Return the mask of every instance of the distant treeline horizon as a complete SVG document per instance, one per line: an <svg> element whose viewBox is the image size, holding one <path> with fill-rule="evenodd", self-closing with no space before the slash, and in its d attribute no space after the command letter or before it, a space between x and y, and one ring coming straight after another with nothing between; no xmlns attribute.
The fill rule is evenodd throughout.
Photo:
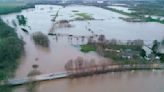
<svg viewBox="0 0 164 92"><path fill-rule="evenodd" d="M156 1L161 1L159 2L163 1L164 1L164 0L0 0L0 2L5 2L3 3L8 2L14 2L12 3L17 2L34 2L47 1L113 1L111 2L117 1L115 2L122 1L120 2L125 1L151 1L149 2Z"/></svg>

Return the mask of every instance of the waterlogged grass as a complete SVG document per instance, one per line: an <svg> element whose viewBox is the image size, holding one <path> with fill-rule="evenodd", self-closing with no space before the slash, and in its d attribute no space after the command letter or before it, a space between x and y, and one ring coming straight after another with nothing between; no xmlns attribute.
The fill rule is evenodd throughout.
<svg viewBox="0 0 164 92"><path fill-rule="evenodd" d="M81 45L81 51L86 53L92 51L96 51L96 47L92 45L87 44L85 45Z"/></svg>
<svg viewBox="0 0 164 92"><path fill-rule="evenodd" d="M85 13L76 13L75 15L79 16L74 19L78 20L90 20L94 19L91 14Z"/></svg>
<svg viewBox="0 0 164 92"><path fill-rule="evenodd" d="M139 13L139 11L134 11L136 12L129 13L119 10L107 7L100 7L114 12L115 12L125 15L129 16L131 18L119 18L122 19L128 22L157 22L163 24L164 24L164 20L156 19L150 18L152 17L146 18L142 15L146 15L147 14L145 9L143 13ZM156 15L155 13L154 15Z"/></svg>

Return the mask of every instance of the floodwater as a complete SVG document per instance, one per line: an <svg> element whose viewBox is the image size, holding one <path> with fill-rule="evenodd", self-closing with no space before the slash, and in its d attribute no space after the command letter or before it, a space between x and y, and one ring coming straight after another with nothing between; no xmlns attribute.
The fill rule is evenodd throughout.
<svg viewBox="0 0 164 92"><path fill-rule="evenodd" d="M37 86L37 91L35 92L52 92L56 91L61 92L163 92L164 88L163 89L164 82L163 78L164 74L164 71L133 71L135 72L130 71L128 72L119 72L104 74L86 77L75 79L66 79L56 80L52 81L42 82ZM14 92L26 92L25 90L25 86L21 86Z"/></svg>
<svg viewBox="0 0 164 92"><path fill-rule="evenodd" d="M141 39L145 41L146 43L150 43L154 40L161 40L164 36L164 26L163 24L150 22L149 23L145 22L134 23L130 22L126 22L122 20L119 19L119 17L128 17L123 15L100 8L92 6L78 6L80 5L69 6L64 8L60 6L42 5L37 5L35 9L30 9L22 11L20 14L24 15L27 19L28 20L28 24L31 28L30 33L36 32L37 31L41 31L45 33L48 33L51 28L53 24L51 20L53 19L56 14L56 13L59 9L59 15L56 20L57 21L66 19L67 20L71 20L77 17L75 13L86 13L90 15L97 20L85 21L74 21L69 23L74 26L70 28L65 28L55 29L55 33L67 34L78 35L84 35L86 36L94 34L88 31L88 29L91 29L94 33L95 34L103 34L105 35L107 39L115 39L124 41L137 39ZM8 24L12 25L10 21L14 20L16 20L16 15L18 14L8 14L10 15L2 16L2 17L5 21L9 20ZM79 12L74 12L72 11L76 10Z"/></svg>
<svg viewBox="0 0 164 92"><path fill-rule="evenodd" d="M38 5L33 9L28 9L21 12L2 16L2 19L12 27L12 20L16 20L16 15L21 14L26 17L28 22L25 28L29 30L29 34L24 33L20 28L23 26L19 26L16 28L19 36L22 37L25 42L25 53L20 59L20 64L15 74L15 78L21 78L26 77L28 73L32 70L32 65L35 64L39 65L39 70L43 73L50 73L55 72L64 71L64 65L68 60L77 58L79 56L83 57L88 60L95 59L97 62L105 60L109 60L102 57L93 52L87 53L82 53L79 49L79 45L86 43L87 39L82 40L81 38L73 38L71 41L65 34L71 35L82 36L90 36L94 34L104 34L107 39L116 39L124 41L127 40L142 39L146 42L150 43L153 39L161 40L164 36L164 25L157 23L131 23L125 22L119 19L119 17L128 17L110 11L95 7L91 6L69 6L64 8L60 6L52 5ZM164 82L163 78L164 74L164 71L137 71L133 72L125 72L111 73L100 75L96 75L94 76L75 79L65 79L43 82L38 85L37 90L39 92L52 92L56 91L63 92L101 92L99 91L107 92L111 91L112 92L163 92L164 88L163 89ZM97 20L79 21L73 21L69 23L74 26L70 28L55 28L54 33L64 34L57 37L53 36L49 36L50 42L50 47L46 48L40 47L35 45L31 38L32 33L39 31L44 32L42 33L48 34L53 24L52 20L56 14L59 9L59 15L56 20L57 21L65 19L70 20L76 18L75 12L71 11L75 10L81 13L87 13L93 16ZM15 87L14 92L27 92L25 86ZM94 32L89 32L88 29L90 29Z"/></svg>

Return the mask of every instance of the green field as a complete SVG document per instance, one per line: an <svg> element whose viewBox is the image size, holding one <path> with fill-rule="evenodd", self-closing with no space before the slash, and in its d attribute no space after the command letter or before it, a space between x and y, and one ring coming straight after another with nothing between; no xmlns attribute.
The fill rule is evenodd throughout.
<svg viewBox="0 0 164 92"><path fill-rule="evenodd" d="M94 19L91 14L85 13L76 13L75 15L79 16L75 18L77 19L75 20L90 20Z"/></svg>
<svg viewBox="0 0 164 92"><path fill-rule="evenodd" d="M81 45L81 51L86 53L92 51L96 51L96 47L95 47L91 45L87 44L85 45Z"/></svg>

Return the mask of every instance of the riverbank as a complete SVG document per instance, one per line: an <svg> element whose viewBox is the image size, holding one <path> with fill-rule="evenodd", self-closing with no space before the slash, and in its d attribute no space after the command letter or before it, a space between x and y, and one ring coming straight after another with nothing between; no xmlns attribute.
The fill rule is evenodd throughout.
<svg viewBox="0 0 164 92"><path fill-rule="evenodd" d="M139 15L139 14L134 12L130 13L129 13L119 10L107 7L108 6L100 6L102 7L98 6L96 6L107 10L108 10L119 13L130 17L126 18L122 17L119 18L121 19L128 22L155 22L159 23L164 24L164 20L156 19L151 18L153 17L146 17L143 15Z"/></svg>
<svg viewBox="0 0 164 92"><path fill-rule="evenodd" d="M80 77L89 76L97 74L100 74L114 72L121 72L125 71L140 70L154 70L152 69L162 70L164 69L164 65L162 64L139 64L129 65L131 64L123 65L119 65L115 64L117 65L96 65L89 68L88 67L86 68L78 68L70 69L70 71L68 71L70 79L71 78L75 78Z"/></svg>
<svg viewBox="0 0 164 92"><path fill-rule="evenodd" d="M0 19L0 29L1 27L0 36L0 83L3 80L8 80L6 79L10 78L14 76L15 69L16 70L19 63L18 60L22 54L24 48L24 44L23 40L20 39L13 28L10 27L6 24ZM5 86L0 86L0 88L1 92L11 92L11 87Z"/></svg>
<svg viewBox="0 0 164 92"><path fill-rule="evenodd" d="M118 16L122 14L120 14L112 12L102 9L94 7L87 7L85 6L81 7L77 6L69 7L61 9L61 11L59 15L63 15L56 20L64 19L67 15L69 20L70 18L68 13L75 9L82 11L83 9L85 9L83 12L90 14L93 10L101 12L100 14L94 13L93 12L93 16L96 15L98 19L104 17L102 18L106 21L78 21L72 22L74 26L75 27L65 29L64 27L64 30L60 29L55 30L56 34L60 34L62 35L52 36L48 36L50 39L51 43L49 48L41 48L35 45L30 37L32 33L37 32L35 31L40 31L46 34L47 34L49 29L51 28L51 23L52 23L51 19L54 17L50 15L52 15L56 14L56 11L62 6L56 6L51 10L50 10L52 6L42 5L44 6L36 7L35 9L25 10L20 13L6 15L2 17L4 21L10 20L9 21L9 25L12 25L11 20L16 20L16 16L14 15L20 14L24 15L27 17L28 21L28 26L30 26L31 30L29 30L29 34L24 33L20 28L18 25L17 30L18 35L22 35L23 38L26 43L25 47L26 55L22 57L20 61L22 61L21 66L20 64L18 69L17 69L15 78L17 79L26 77L31 70L33 64L37 64L39 66L38 70L42 73L44 74L51 73L59 71L63 71L64 65L68 60L73 59L79 56L80 56L88 60L95 59L97 62L102 60L105 59L93 52L88 53L84 53L80 52L79 47L79 45L84 44L87 40L91 34L87 31L90 29L96 34L106 34L107 37L121 39L118 37L127 37L127 39L133 39L137 34L135 33L138 33L139 37L137 36L136 38L141 38L142 35L147 36L146 34L151 35L147 37L149 38L153 38L153 40L156 36L157 38L161 36L163 27L160 27L161 25L157 23L153 24L155 28L152 28L151 23L143 23L143 28L139 22L136 28L136 23L128 23L121 20L116 20L117 18L117 14ZM38 92L46 92L50 90L51 91L58 89L59 88L53 88L58 86L58 87L62 89L61 92L77 92L75 91L68 91L69 86L74 86L74 84L69 83L74 80L77 80L76 85L77 86L81 87L82 83L78 81L82 78L76 79L77 78L73 79L64 79L55 81L43 82L37 85L39 88L37 87ZM27 92L26 87L17 87L12 91L15 92ZM93 83L96 85L102 84L98 87L102 87L103 83L102 79L99 83L94 77L94 80L89 78L89 82L94 81L98 83ZM109 74L106 74L102 75L96 75L93 77L102 76L109 77L106 79L110 80L112 79L111 77L107 76ZM90 85L92 84L87 84L88 87L91 88ZM85 36L84 41L83 40L82 36ZM84 77L83 79L85 80L88 78ZM127 34L128 32L128 35L121 34L123 33ZM71 10L67 13L65 12L69 10ZM74 36L72 37L68 37L72 35ZM128 37L132 35L132 38ZM108 81L109 84L112 81ZM72 88L76 88L78 87L70 87ZM159 33L155 35L154 36L155 33ZM140 33L140 32L144 32L145 33ZM90 91L93 92L97 92L95 91ZM114 25L112 24L116 24L116 26ZM118 28L120 28L120 32ZM155 29L157 31L153 31ZM134 33L134 35L132 34L130 33ZM123 72L121 73L125 73L127 72ZM87 91L89 91L88 88ZM44 10L41 9L43 8ZM116 18L111 18L114 17ZM128 25L123 25L126 24ZM144 25L147 24L149 25ZM114 35L117 34L119 35ZM113 74L112 72L111 75ZM120 91L115 91L118 92Z"/></svg>
<svg viewBox="0 0 164 92"><path fill-rule="evenodd" d="M0 72L0 83L3 80L7 80L8 78L13 77L16 70L19 62L17 61L20 57L23 51L24 47L24 43L18 36L15 31L16 30L12 28L5 23L4 23L2 19L0 19L0 29L1 27L0 36L0 69L1 67ZM6 4L2 3L0 7L0 15L3 15L12 13L17 12L21 12L22 9L32 8L34 6L28 5L22 6L22 3L21 5ZM12 88L10 86L6 85L2 86L0 84L0 91L3 92L12 92Z"/></svg>
<svg viewBox="0 0 164 92"><path fill-rule="evenodd" d="M32 81L31 78L26 77L28 78L19 79L15 79L11 80L13 79L7 81L6 85L15 86L26 84L32 82L48 81L53 80L65 78L77 78L81 77L90 76L98 74L102 74L106 73L115 72L130 71L135 70L154 70L154 69L158 70L162 70L164 69L164 65L162 64L151 64L147 65L141 64L143 65L140 64L136 65L96 65L92 67L74 68L73 68L65 72L64 70L64 72L52 73L39 75L33 76Z"/></svg>

